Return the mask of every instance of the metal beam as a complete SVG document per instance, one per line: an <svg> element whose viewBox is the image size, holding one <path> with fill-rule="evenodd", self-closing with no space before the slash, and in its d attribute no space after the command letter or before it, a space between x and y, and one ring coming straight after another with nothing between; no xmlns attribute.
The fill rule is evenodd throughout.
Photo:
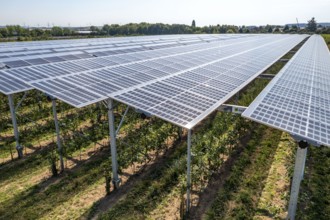
<svg viewBox="0 0 330 220"><path fill-rule="evenodd" d="M191 131L189 128L187 138L187 194L186 209L187 214L190 210L190 200L191 182Z"/></svg>
<svg viewBox="0 0 330 220"><path fill-rule="evenodd" d="M265 79L270 79L270 80L274 78L276 76L272 74L261 74L256 78Z"/></svg>
<svg viewBox="0 0 330 220"><path fill-rule="evenodd" d="M122 117L122 118L117 128L116 132L116 136L117 136L124 121L126 115L127 115L129 108L129 107L128 105L123 116Z"/></svg>
<svg viewBox="0 0 330 220"><path fill-rule="evenodd" d="M24 92L24 94L22 98L17 105L15 109L16 112L26 97L27 96L27 92L28 91Z"/></svg>
<svg viewBox="0 0 330 220"><path fill-rule="evenodd" d="M58 150L60 161L60 168L61 168L60 172L63 172L64 170L64 164L62 152L62 147L60 135L60 129L59 127L57 114L56 107L56 99L52 98L52 106L54 119L56 132L57 138L57 142Z"/></svg>
<svg viewBox="0 0 330 220"><path fill-rule="evenodd" d="M236 94L235 100L235 104L238 105L240 92L238 91Z"/></svg>
<svg viewBox="0 0 330 220"><path fill-rule="evenodd" d="M298 199L300 185L304 175L305 165L307 153L307 149L308 143L305 141L299 141L299 146L297 150L295 164L294 173L291 187L290 198L288 211L288 215L287 219L290 220L294 220L295 218Z"/></svg>
<svg viewBox="0 0 330 220"><path fill-rule="evenodd" d="M135 109L136 112L142 115L145 115L145 117L149 118L153 116L149 113L145 111L139 109Z"/></svg>
<svg viewBox="0 0 330 220"><path fill-rule="evenodd" d="M23 156L23 147L20 145L19 140L19 133L17 123L15 107L13 96L12 94L10 95L8 95L9 104L11 116L13 125L15 141L16 141L16 149L18 154L18 158L22 158Z"/></svg>
<svg viewBox="0 0 330 220"><path fill-rule="evenodd" d="M224 104L222 105L218 108L218 111L225 112L229 112L237 114L242 114L247 108L248 107L235 105Z"/></svg>
<svg viewBox="0 0 330 220"><path fill-rule="evenodd" d="M119 187L121 181L119 177L118 176L118 164L117 159L116 140L116 133L114 121L113 102L112 98L107 100L108 115L109 125L110 141L110 145L112 162L112 166L113 182L112 180L115 189Z"/></svg>

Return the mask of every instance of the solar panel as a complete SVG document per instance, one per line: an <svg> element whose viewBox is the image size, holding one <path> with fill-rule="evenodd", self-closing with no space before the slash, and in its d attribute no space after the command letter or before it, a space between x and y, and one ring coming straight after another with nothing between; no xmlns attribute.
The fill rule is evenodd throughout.
<svg viewBox="0 0 330 220"><path fill-rule="evenodd" d="M98 67L103 67L102 63L98 62L100 59L108 61L108 66L114 66L125 65L134 62L153 59L161 57L169 56L173 56L179 54L190 52L196 50L203 50L217 46L222 46L231 45L236 43L242 44L246 41L253 40L251 39L247 39L244 41L227 41L221 44L213 42L214 43L203 43L194 45L186 46L181 46L173 48L168 48L156 50L139 52L129 53L131 54L112 55L100 58L95 57L81 60L81 62L77 60L71 61L61 62L50 64L32 66L27 68L18 68L7 70L8 72L19 79L23 79L28 82L49 78L60 76L72 73L79 73L79 72L94 68L94 71ZM162 75L177 71L174 67L169 66L162 69L156 70L154 74ZM173 64L173 58L168 58L168 61L164 60L162 62L169 62ZM10 93L17 93L17 91L13 89ZM77 56L77 53L73 53L75 54L71 56ZM89 67L85 66L89 64Z"/></svg>
<svg viewBox="0 0 330 220"><path fill-rule="evenodd" d="M330 56L329 51L322 37L314 34L310 38L290 61L277 75L271 82L255 100L243 114L243 116L255 121L265 124L290 133L303 139L308 140L314 144L320 144L330 146Z"/></svg>
<svg viewBox="0 0 330 220"><path fill-rule="evenodd" d="M14 68L26 66L30 66L31 64L25 61L21 60L14 60L16 61L11 61L5 62L7 61L3 62L3 63L8 66L12 68Z"/></svg>
<svg viewBox="0 0 330 220"><path fill-rule="evenodd" d="M14 91L21 92L26 91L30 89L31 87L26 84L22 81L17 79L10 75L0 70L0 92L6 95L12 94L11 93L11 91L16 90Z"/></svg>
<svg viewBox="0 0 330 220"><path fill-rule="evenodd" d="M147 60L112 67L106 67L99 70L92 70L74 74L69 74L51 79L47 79L29 83L34 87L66 102L76 107L82 107L108 98L112 98L126 104L145 111L170 122L189 129L193 127L256 77L306 37L301 35L264 35L255 37L246 41L238 40L234 43L224 44L215 44L210 48L198 49L183 53L179 50L175 50L173 55L162 56ZM163 72L162 76L152 75L153 70ZM66 90L63 86L69 87ZM89 94L83 96L80 94Z"/></svg>

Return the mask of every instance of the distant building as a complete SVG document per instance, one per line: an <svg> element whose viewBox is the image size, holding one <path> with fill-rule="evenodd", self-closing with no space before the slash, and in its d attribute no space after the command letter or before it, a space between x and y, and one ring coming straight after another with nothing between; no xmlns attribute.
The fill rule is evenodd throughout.
<svg viewBox="0 0 330 220"><path fill-rule="evenodd" d="M76 31L76 33L81 34L86 34L87 35L92 33L92 31L82 30L78 30L80 31Z"/></svg>
<svg viewBox="0 0 330 220"><path fill-rule="evenodd" d="M318 22L317 25L319 25L323 27L330 27L330 23L328 22ZM304 29L307 27L307 23L299 23L298 26L299 24L299 28ZM291 28L293 26L297 26L297 23L293 23L291 24L285 24L287 25Z"/></svg>

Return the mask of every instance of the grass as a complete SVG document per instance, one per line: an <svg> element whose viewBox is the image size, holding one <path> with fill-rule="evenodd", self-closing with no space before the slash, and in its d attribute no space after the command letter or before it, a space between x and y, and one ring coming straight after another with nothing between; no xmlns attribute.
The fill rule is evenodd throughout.
<svg viewBox="0 0 330 220"><path fill-rule="evenodd" d="M261 198L269 175L268 173L274 160L279 145L279 141L281 138L282 132L259 125L253 132L252 137L230 172L230 176L226 181L223 188L220 189L213 204L208 212L207 219L251 219L259 212L266 213L269 217L270 213L269 208L262 209L258 208L258 204ZM282 151L287 151L287 148Z"/></svg>
<svg viewBox="0 0 330 220"><path fill-rule="evenodd" d="M296 146L291 137L286 133L282 133L281 140L276 150L269 172L267 179L265 181L265 185L263 189L258 203L256 207L256 213L255 218L260 219L267 217L278 219L283 219L286 217L287 209L287 204L289 197L290 176L292 175L293 169L295 150Z"/></svg>
<svg viewBox="0 0 330 220"><path fill-rule="evenodd" d="M330 48L330 34L324 34L322 35L325 40L325 41L329 48Z"/></svg>

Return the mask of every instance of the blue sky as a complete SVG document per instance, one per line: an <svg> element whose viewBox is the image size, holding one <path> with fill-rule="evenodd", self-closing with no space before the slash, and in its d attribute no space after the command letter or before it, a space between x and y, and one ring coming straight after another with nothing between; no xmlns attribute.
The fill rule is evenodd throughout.
<svg viewBox="0 0 330 220"><path fill-rule="evenodd" d="M198 26L213 24L257 25L294 23L297 16L300 22L305 22L313 16L320 22L330 22L330 0L220 0L0 0L0 25L13 24L36 26L58 25L63 26L82 26L110 24L123 24L131 22L148 22L177 23L190 24L194 18Z"/></svg>

